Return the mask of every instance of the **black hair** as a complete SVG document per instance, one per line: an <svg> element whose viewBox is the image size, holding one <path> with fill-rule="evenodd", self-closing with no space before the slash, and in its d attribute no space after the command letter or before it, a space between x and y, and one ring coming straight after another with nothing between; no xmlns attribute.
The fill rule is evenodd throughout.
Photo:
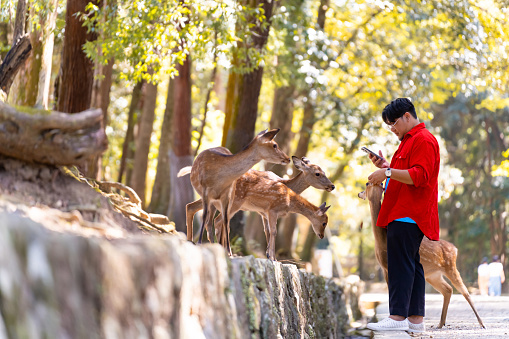
<svg viewBox="0 0 509 339"><path fill-rule="evenodd" d="M382 112L382 117L383 121L387 124L393 124L397 119L401 117L408 111L414 118L417 118L415 108L410 99L406 98L397 98L385 107Z"/></svg>

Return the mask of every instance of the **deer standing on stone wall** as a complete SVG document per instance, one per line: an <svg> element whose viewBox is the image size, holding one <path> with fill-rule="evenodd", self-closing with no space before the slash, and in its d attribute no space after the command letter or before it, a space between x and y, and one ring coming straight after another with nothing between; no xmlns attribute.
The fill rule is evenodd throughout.
<svg viewBox="0 0 509 339"><path fill-rule="evenodd" d="M462 294L471 307L481 327L485 327L479 315L456 267L457 249L453 244L444 240L432 241L424 237L420 246L419 253L426 281L444 296L441 318L439 323L438 328L442 328L445 324L448 308L453 291L453 289L446 281L443 276L445 275L451 282L454 287ZM366 190L358 194L359 198L369 200L372 224L375 240L375 252L376 258L383 270L386 283L388 280L387 247L387 229L385 228L376 226L377 219L381 208L381 200L384 188L380 185L374 185L367 183Z"/></svg>
<svg viewBox="0 0 509 339"><path fill-rule="evenodd" d="M281 182L265 178L250 171L241 177L237 182L235 193L235 198L231 205L230 213L233 214L240 210L252 211L259 213L262 217L267 243L267 249L266 254L269 259L275 260L275 244L277 232L277 219L290 213L297 213L303 215L312 223L312 227L316 235L321 239L324 237L324 231L328 221L328 217L326 213L330 206L326 206L325 202L319 207L315 206ZM221 242L228 246L228 235L229 230L225 223L218 220L216 223L216 233Z"/></svg>
<svg viewBox="0 0 509 339"><path fill-rule="evenodd" d="M310 160L304 157L301 159L292 155L292 160L299 173L291 179L284 179L269 171L258 171L251 169L237 180L236 186L236 190L245 185L241 183L246 174L258 176L262 179L280 182L284 184L298 194L300 194L310 186L331 192L335 187L319 166L311 163ZM202 200L200 199L187 205L186 208L187 233L189 241L192 241L193 233L193 217L202 207ZM218 221L221 226L220 215L216 216L216 237L221 244L226 247L221 229L218 225ZM209 241L213 242L212 225L207 225L207 230ZM250 189L255 189L257 186L247 188ZM235 196L235 201L239 198Z"/></svg>
<svg viewBox="0 0 509 339"><path fill-rule="evenodd" d="M203 219L200 231L199 243L201 243L205 224L211 224L216 208L219 210L222 216L223 223L228 227L230 218L230 203L233 199L235 195L235 181L259 161L264 160L273 163L285 165L290 162L289 157L281 150L273 139L279 131L279 129L275 129L268 131L264 131L258 134L244 149L234 155L226 148L222 147L218 147L205 150L197 156L191 168L187 167L180 170L178 174L179 177L191 173L190 181L194 188L202 198ZM227 243L227 252L232 255L229 243L229 235L226 233Z"/></svg>

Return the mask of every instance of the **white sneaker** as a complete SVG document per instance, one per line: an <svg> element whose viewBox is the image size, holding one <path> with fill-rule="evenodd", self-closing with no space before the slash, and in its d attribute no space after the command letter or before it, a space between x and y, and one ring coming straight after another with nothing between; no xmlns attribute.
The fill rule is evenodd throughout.
<svg viewBox="0 0 509 339"><path fill-rule="evenodd" d="M410 332L419 333L425 332L425 327L424 322L423 322L419 324L415 324L408 321L408 325L409 329L406 331Z"/></svg>
<svg viewBox="0 0 509 339"><path fill-rule="evenodd" d="M407 320L408 319L405 319L401 321L397 321L390 318L386 318L381 321L377 323L369 323L367 324L367 328L372 330L379 331L405 331L409 329L409 324Z"/></svg>

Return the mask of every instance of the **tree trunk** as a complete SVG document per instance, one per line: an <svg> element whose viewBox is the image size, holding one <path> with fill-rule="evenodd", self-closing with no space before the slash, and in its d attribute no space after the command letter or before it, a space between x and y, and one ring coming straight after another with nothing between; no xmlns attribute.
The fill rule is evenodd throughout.
<svg viewBox="0 0 509 339"><path fill-rule="evenodd" d="M189 55L182 65L176 65L179 75L175 78L174 93L173 139L172 149L170 157L171 186L172 190L168 215L170 220L174 221L177 230L186 233L186 205L194 200L193 188L191 184L189 175L178 178L177 173L182 167L191 166L193 161L191 142L191 61Z"/></svg>
<svg viewBox="0 0 509 339"><path fill-rule="evenodd" d="M0 66L0 92L4 93L0 99L0 100L4 101L5 99L3 97L8 95L10 88L15 77L19 70L31 54L32 47L28 36L25 36L20 39L19 38L17 42L11 50L7 54L5 58Z"/></svg>
<svg viewBox="0 0 509 339"><path fill-rule="evenodd" d="M84 26L77 15L78 12L82 13L86 13L85 9L88 3L99 4L98 0L91 1L87 0L75 0L67 2L63 52L61 66L61 76L59 80L59 88L57 110L61 112L74 113L90 108L94 74L93 69L93 62L84 54L83 47L86 41L93 41L97 38L97 34L93 32L87 32L87 27Z"/></svg>
<svg viewBox="0 0 509 339"><path fill-rule="evenodd" d="M52 61L54 46L54 31L56 24L58 0L49 0L46 6L48 7L48 13L41 19L42 37L43 41L42 45L41 66L39 74L37 98L36 99L36 105L45 109L49 109L49 97L52 65Z"/></svg>
<svg viewBox="0 0 509 339"><path fill-rule="evenodd" d="M304 111L302 125L299 134L299 139L296 151L295 152L295 156L300 157L306 156L308 151L310 139L316 118L315 117L315 107L310 98L309 95L307 100L304 105ZM293 258L293 235L295 231L297 219L295 215L286 218L279 228L278 233L278 241L276 242L277 250L281 255L281 257L288 258ZM311 258L312 249L305 246L314 246L315 243L314 232L310 231L307 236L303 250L303 255L301 252L301 258L305 260L302 256L309 257L308 262Z"/></svg>
<svg viewBox="0 0 509 339"><path fill-rule="evenodd" d="M304 111L302 124L301 129L299 133L299 139L297 147L295 152L295 156L300 157L306 156L308 152L309 146L310 141L313 130L314 125L316 121L315 112L315 105L310 101L312 100L308 94L307 100L304 105Z"/></svg>
<svg viewBox="0 0 509 339"><path fill-rule="evenodd" d="M295 95L295 85L288 85L290 86L279 87L275 90L272 113L270 123L270 128L279 128L281 129L277 136L277 143L284 152L288 154L290 153L290 144L294 136L291 130L292 126ZM272 168L272 171L281 176L286 175L287 166L277 165Z"/></svg>
<svg viewBox="0 0 509 339"><path fill-rule="evenodd" d="M259 67L253 71L246 74L242 75L241 88L239 92L239 101L238 110L234 111L227 139L227 147L234 154L241 150L254 138L255 130L255 126L258 110L258 103L261 86L263 72L263 68Z"/></svg>
<svg viewBox="0 0 509 339"><path fill-rule="evenodd" d="M91 107L100 107L103 113L103 129L107 126L109 121L108 114L108 109L110 102L110 94L112 83L112 77L114 60L110 59L106 65L102 65L96 62L94 81L92 91ZM102 164L102 157L98 156L90 159L87 163L87 166L85 172L86 176L99 180L102 176L101 170Z"/></svg>
<svg viewBox="0 0 509 339"><path fill-rule="evenodd" d="M168 85L168 89L166 105L161 131L160 142L156 175L149 207L147 211L159 214L166 214L169 207L171 187L169 153L171 148L172 138L172 124L174 105L174 80L170 79Z"/></svg>
<svg viewBox="0 0 509 339"><path fill-rule="evenodd" d="M27 19L26 16L26 0L18 0L16 12L15 22L14 25L13 38L12 47L14 47L19 39L23 36L25 35L25 24Z"/></svg>
<svg viewBox="0 0 509 339"><path fill-rule="evenodd" d="M129 183L130 181L132 167L132 163L134 156L135 145L134 128L138 119L138 117L143 106L142 91L144 82L140 81L134 86L131 98L130 107L128 113L128 121L125 139L124 140L118 177L117 181L122 184L123 180L124 172L127 172L125 183Z"/></svg>
<svg viewBox="0 0 509 339"><path fill-rule="evenodd" d="M225 119L223 127L223 132L221 145L226 148L228 136L232 119L234 112L238 110L239 99L240 97L239 92L242 88L242 76L234 72L230 72L228 77L226 93L225 104ZM234 55L233 62L236 63Z"/></svg>
<svg viewBox="0 0 509 339"><path fill-rule="evenodd" d="M9 26L7 22L0 22L0 44L2 44L5 46L9 45L8 38ZM6 51L2 51L4 52L0 52L0 64L1 64L7 53Z"/></svg>
<svg viewBox="0 0 509 339"><path fill-rule="evenodd" d="M291 130L293 118L295 88L294 84L289 86L277 87L274 96L274 101L270 123L271 128L279 128L281 129L277 136L277 142L280 147L285 153L290 154L290 144L294 136ZM280 219L277 224L276 252L279 258L289 259L293 257L292 253L293 235L296 221L296 214L291 214L286 217ZM258 220L255 228L257 231L256 240L266 243L263 227ZM282 177L287 173L288 167L280 165L274 165L271 170Z"/></svg>
<svg viewBox="0 0 509 339"><path fill-rule="evenodd" d="M195 157L196 157L199 151L199 149L201 145L201 141L203 137L206 121L208 109L208 105L215 80L217 72L218 65L217 64L217 50L216 48L214 54L213 58L214 64L214 68L213 68L208 86L206 97L204 105L204 113L202 122L201 127L199 132L199 136L196 149L195 152ZM215 48L218 45L216 44Z"/></svg>
<svg viewBox="0 0 509 339"><path fill-rule="evenodd" d="M139 124L139 132L136 139L136 149L134 159L133 171L130 184L131 188L138 194L142 201L142 206L145 206L146 202L146 180L148 165L148 159L151 141L151 137L153 130L153 126L155 115L155 111L157 95L157 85L152 83L147 83L145 87L145 91L144 95L145 99L144 105Z"/></svg>
<svg viewBox="0 0 509 339"><path fill-rule="evenodd" d="M31 107L35 106L38 92L39 75L41 69L43 48L41 31L37 30L29 33L30 42L32 47L32 50L28 58L20 69L12 84L9 94L9 103L14 105Z"/></svg>

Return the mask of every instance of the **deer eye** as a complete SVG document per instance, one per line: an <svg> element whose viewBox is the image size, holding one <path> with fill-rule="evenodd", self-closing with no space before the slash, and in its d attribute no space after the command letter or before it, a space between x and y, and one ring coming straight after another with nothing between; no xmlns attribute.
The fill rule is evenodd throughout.
<svg viewBox="0 0 509 339"><path fill-rule="evenodd" d="M316 176L320 176L320 173L315 173Z"/></svg>
<svg viewBox="0 0 509 339"><path fill-rule="evenodd" d="M275 144L274 143L273 148L277 149L277 144Z"/></svg>
<svg viewBox="0 0 509 339"><path fill-rule="evenodd" d="M325 227L326 227L327 223L324 222L322 225Z"/></svg>

